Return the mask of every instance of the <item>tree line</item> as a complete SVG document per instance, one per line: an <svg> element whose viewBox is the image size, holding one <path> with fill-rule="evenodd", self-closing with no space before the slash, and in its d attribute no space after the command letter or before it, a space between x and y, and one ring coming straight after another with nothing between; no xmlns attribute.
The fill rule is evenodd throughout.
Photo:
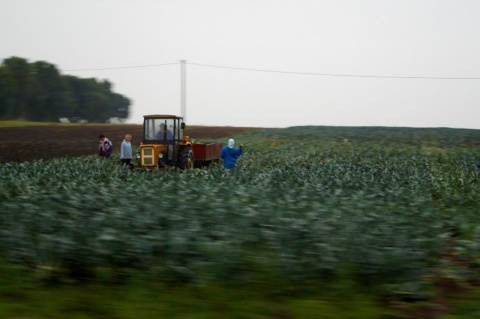
<svg viewBox="0 0 480 319"><path fill-rule="evenodd" d="M0 66L0 120L57 121L61 118L66 118L71 121L82 120L90 122L103 123L112 118L117 118L124 121L129 115L130 100L126 97L112 91L112 85L108 80L99 81L93 78L80 78L68 75L61 75L55 65L42 61L30 63L25 58L15 57L5 58Z"/></svg>

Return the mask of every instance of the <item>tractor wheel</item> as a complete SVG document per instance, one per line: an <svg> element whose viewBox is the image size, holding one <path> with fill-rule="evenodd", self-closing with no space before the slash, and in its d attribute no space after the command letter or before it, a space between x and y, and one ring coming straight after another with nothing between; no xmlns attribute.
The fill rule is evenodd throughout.
<svg viewBox="0 0 480 319"><path fill-rule="evenodd" d="M192 169L194 166L194 155L191 147L189 146L188 146L181 149L178 158L178 167L183 170L186 169Z"/></svg>

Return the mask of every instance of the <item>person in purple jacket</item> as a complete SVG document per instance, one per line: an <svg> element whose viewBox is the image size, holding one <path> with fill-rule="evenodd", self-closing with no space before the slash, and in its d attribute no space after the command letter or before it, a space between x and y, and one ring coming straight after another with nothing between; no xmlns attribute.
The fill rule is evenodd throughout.
<svg viewBox="0 0 480 319"><path fill-rule="evenodd" d="M109 158L112 153L113 147L113 143L107 138L106 138L104 134L100 134L99 137L99 155L100 157Z"/></svg>
<svg viewBox="0 0 480 319"><path fill-rule="evenodd" d="M235 143L233 139L229 139L228 144L228 146L223 147L220 153L220 158L224 159L223 160L224 168L227 169L232 169L236 167L237 162L237 158L243 154L243 145L240 145L239 149L234 148L234 143Z"/></svg>

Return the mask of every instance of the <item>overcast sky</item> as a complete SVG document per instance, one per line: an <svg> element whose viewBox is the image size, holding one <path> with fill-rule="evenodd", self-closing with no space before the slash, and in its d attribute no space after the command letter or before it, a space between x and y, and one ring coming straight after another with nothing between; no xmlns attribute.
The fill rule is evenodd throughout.
<svg viewBox="0 0 480 319"><path fill-rule="evenodd" d="M90 0L0 0L0 60L15 56L25 58L30 62L45 61L54 64L62 73L85 78L106 79L113 83L113 91L132 99L130 123L141 123L145 114L181 114L180 60L186 60L186 123L192 125L283 127L302 125L367 126L444 127L480 129L480 0Z"/></svg>

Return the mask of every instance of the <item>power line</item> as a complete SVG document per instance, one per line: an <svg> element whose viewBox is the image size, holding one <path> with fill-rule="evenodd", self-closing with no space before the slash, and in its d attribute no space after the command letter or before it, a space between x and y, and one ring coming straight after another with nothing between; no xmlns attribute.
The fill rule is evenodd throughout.
<svg viewBox="0 0 480 319"><path fill-rule="evenodd" d="M186 64L196 66L227 69L246 71L274 73L286 74L301 75L318 76L341 77L364 78L396 79L416 79L439 80L480 80L480 77L444 77L422 76L405 76L383 75L372 75L350 74L321 73L286 71L252 68L247 68L215 65L185 62ZM179 62L172 63L155 64L145 65L113 67L91 68L79 69L63 70L69 72L90 71L109 70L124 69L145 68L179 64Z"/></svg>
<svg viewBox="0 0 480 319"><path fill-rule="evenodd" d="M81 69L77 69L65 70L63 70L69 72L86 71L90 71L107 70L124 69L143 68L154 67L170 65L179 64L179 62L177 62L173 63L156 64L144 65L132 66L112 67L92 68Z"/></svg>
<svg viewBox="0 0 480 319"><path fill-rule="evenodd" d="M442 77L420 76L394 76L386 75L388 76L376 75L369 75L347 74L318 73L301 72L285 71L262 69L246 68L225 66L213 65L194 63L188 63L186 64L207 67L219 68L249 71L264 72L275 73L290 74L303 75L320 76L343 77L371 78L397 79L422 79L445 80L480 80L480 77Z"/></svg>

